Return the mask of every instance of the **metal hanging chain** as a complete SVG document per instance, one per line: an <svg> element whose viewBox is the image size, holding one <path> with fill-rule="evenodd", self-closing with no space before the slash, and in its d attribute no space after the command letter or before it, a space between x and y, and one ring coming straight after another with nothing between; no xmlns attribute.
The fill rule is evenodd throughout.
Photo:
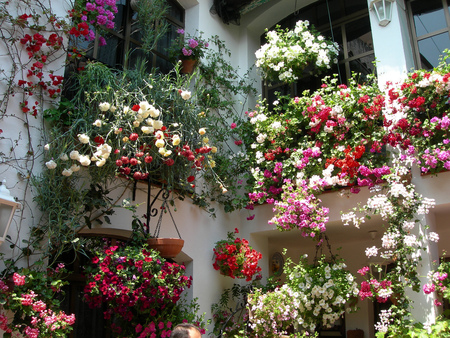
<svg viewBox="0 0 450 338"><path fill-rule="evenodd" d="M147 226L147 233L150 234L150 221L151 217L156 217L158 213L158 209L153 206L161 194L162 201L161 206L159 211L160 213L155 230L153 237L157 238L159 235L161 227L163 214L164 214L166 209L168 211L177 232L179 238L181 239L181 236L172 214L168 201L170 195L170 191L166 188L161 188L155 196L151 202L151 182L150 177L147 182L148 191L147 192L147 212L146 216Z"/></svg>
<svg viewBox="0 0 450 338"><path fill-rule="evenodd" d="M332 41L335 42L334 34L333 29L332 21L331 16L329 4L329 2L330 1L326 0L326 3L328 16ZM337 66L339 82L342 84L342 79L339 65L339 61L337 65Z"/></svg>
<svg viewBox="0 0 450 338"><path fill-rule="evenodd" d="M317 244L315 256L314 261L314 265L316 265L318 261L318 257L319 249L321 256L323 253L323 242L325 239L326 243L326 244L330 254L331 260L334 264L336 261L336 257L332 252L330 243L327 235L320 234L319 239L319 243Z"/></svg>

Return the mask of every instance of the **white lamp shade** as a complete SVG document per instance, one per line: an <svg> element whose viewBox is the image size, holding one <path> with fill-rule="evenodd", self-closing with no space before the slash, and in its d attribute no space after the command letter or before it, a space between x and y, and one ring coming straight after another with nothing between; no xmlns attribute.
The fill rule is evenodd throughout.
<svg viewBox="0 0 450 338"><path fill-rule="evenodd" d="M14 202L10 201L0 198L0 244L4 242L15 211L19 205L19 203Z"/></svg>
<svg viewBox="0 0 450 338"><path fill-rule="evenodd" d="M21 207L20 203L16 202L6 187L6 181L4 180L0 186L0 245L4 242L6 237L13 217L16 209Z"/></svg>
<svg viewBox="0 0 450 338"><path fill-rule="evenodd" d="M370 9L373 10L377 18L379 25L384 27L388 25L392 18L392 14L393 2L396 0L372 0L372 1L370 5Z"/></svg>

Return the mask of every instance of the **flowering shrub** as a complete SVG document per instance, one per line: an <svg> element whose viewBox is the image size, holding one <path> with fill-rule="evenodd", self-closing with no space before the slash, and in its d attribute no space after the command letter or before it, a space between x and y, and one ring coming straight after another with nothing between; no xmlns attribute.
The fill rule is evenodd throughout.
<svg viewBox="0 0 450 338"><path fill-rule="evenodd" d="M180 44L181 45L175 44L177 48L176 51L172 51L176 58L194 60L198 60L204 56L205 49L209 47L209 43L205 40L202 39L201 34L197 37L189 35L182 29L178 29L177 32L179 35ZM180 51L179 47L180 45L182 46Z"/></svg>
<svg viewBox="0 0 450 338"><path fill-rule="evenodd" d="M253 142L250 146L250 161L254 164L251 169L255 180L254 191L250 195L251 201L261 203L266 201L270 203L279 198L283 189L284 179L291 179L293 184L300 186L305 179L308 187L316 193L326 188L351 186L354 193L359 191L358 186L372 186L376 183L381 182L381 178L388 170L383 152L383 118L381 111L384 106L384 99L375 82L362 86L353 81L348 85L336 85L336 78L323 83L323 87L310 95L288 99L288 103L277 105L272 113L263 105L256 111L249 113L249 121L256 133Z"/></svg>
<svg viewBox="0 0 450 338"><path fill-rule="evenodd" d="M214 156L217 150L208 136L211 130L209 120L202 111L194 94L187 90L189 80L178 74L160 75L149 74L136 89L134 83L116 77L110 73L111 79L110 84L115 90L104 88L90 96L90 103L85 114L86 123L72 125L69 133L56 137L54 141L45 147L48 149L46 167L51 170L55 170L62 175L68 177L79 171L81 167L93 167L92 171L99 171L105 177L119 175L137 180L149 179L160 182L170 189L177 189L181 193L188 193L194 200L197 195L203 194L200 187L195 186L196 180L206 172L213 172L209 175L211 184L217 184L225 193L226 190L218 176L213 173L215 165ZM55 145L60 141L64 147Z"/></svg>
<svg viewBox="0 0 450 338"><path fill-rule="evenodd" d="M114 22L115 16L118 11L115 0L76 0L73 8L68 12L73 21L73 25L69 32L69 34L76 38L83 37L88 41L93 41L95 38L95 31L91 28L102 29L113 29L115 24ZM99 39L99 43L101 46L106 44L104 37L100 36Z"/></svg>
<svg viewBox="0 0 450 338"><path fill-rule="evenodd" d="M213 266L215 270L219 270L221 274L233 278L244 278L249 282L255 274L261 271L261 267L258 266L258 262L262 257L262 255L251 247L246 239L235 238L235 235L240 231L236 228L234 233L229 231L227 240L222 240L216 243L214 250L215 259Z"/></svg>
<svg viewBox="0 0 450 338"><path fill-rule="evenodd" d="M438 267L435 271L430 271L427 275L429 282L423 286L423 291L425 294L429 294L436 291L438 295L444 299L450 299L450 288L449 290L450 283L450 279L448 274L450 273L450 262L442 261ZM435 299L435 306L441 306L442 302L438 299Z"/></svg>
<svg viewBox="0 0 450 338"><path fill-rule="evenodd" d="M358 295L358 289L353 275L345 270L346 266L341 258L330 264L324 255L313 265L308 264L308 256L304 255L298 264L294 264L289 257L286 261L285 269L286 277L286 284L272 292L266 293L256 290L249 298L250 321L253 329L262 337L265 331L269 332L275 336L279 336L292 326L297 331L307 334L315 332L318 327L331 327L342 315L345 311L347 302Z"/></svg>
<svg viewBox="0 0 450 338"><path fill-rule="evenodd" d="M61 292L61 288L65 283L60 279L62 274L66 271L61 263L56 269L48 269L46 272L42 271L27 269L23 269L14 273L9 279L4 279L0 280L0 302L4 310L8 310L14 312L14 316L11 321L4 312L0 312L0 327L4 332L3 337L11 337L11 334L23 334L27 337L34 338L54 337L65 336L69 334L75 321L75 314L68 315L59 309L60 303L56 295Z"/></svg>
<svg viewBox="0 0 450 338"><path fill-rule="evenodd" d="M283 192L281 196L281 201L275 201L273 211L277 213L269 222L269 224L275 224L280 232L297 228L302 231L302 235L305 237L307 236L314 237L319 235L326 230L325 224L328 222L328 208L324 207L319 204L322 201L312 194L303 180L301 186L294 187L290 180L286 179L283 186Z"/></svg>
<svg viewBox="0 0 450 338"><path fill-rule="evenodd" d="M301 312L304 306L299 294L294 292L288 285L284 285L274 290L266 293L256 288L253 293L249 295L248 300L250 326L256 337L280 337L287 334L293 325L296 325L298 319L302 323Z"/></svg>
<svg viewBox="0 0 450 338"><path fill-rule="evenodd" d="M154 251L146 246L130 245L106 246L96 253L92 260L92 265L86 267L86 273L87 279L84 291L84 300L92 307L99 307L103 304L105 305L104 318L110 321L115 337L146 337L150 336L169 337L173 325L191 319L181 300L182 292L191 286L191 277L185 276L185 266L168 262L163 259Z"/></svg>
<svg viewBox="0 0 450 338"><path fill-rule="evenodd" d="M275 31L271 31L267 32L267 40L269 41L256 51L256 66L260 68L265 79L270 82L284 82L291 83L299 79L302 75L304 68L309 64L313 65L316 71L331 68L331 64L337 63L337 57L339 48L337 44L328 41L313 28L309 28L309 22L300 20L296 24L294 30L283 30L277 26Z"/></svg>
<svg viewBox="0 0 450 338"><path fill-rule="evenodd" d="M399 146L410 156L414 156L414 161L419 165L422 173L434 173L444 170L450 170L450 139L449 135L450 119L448 115L448 93L450 89L450 66L443 62L440 66L431 71L419 70L409 74L407 78L403 83L397 84L388 83L387 90L387 117L389 121L389 132L384 138L386 142L393 146Z"/></svg>

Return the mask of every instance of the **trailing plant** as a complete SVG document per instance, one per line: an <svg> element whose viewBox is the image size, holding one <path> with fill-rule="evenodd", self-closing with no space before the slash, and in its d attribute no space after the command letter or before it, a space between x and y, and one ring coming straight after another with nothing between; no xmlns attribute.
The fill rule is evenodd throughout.
<svg viewBox="0 0 450 338"><path fill-rule="evenodd" d="M75 314L67 315L64 311L60 310L60 302L56 296L61 290L62 286L68 283L62 281L62 276L66 271L63 264L59 264L55 269L42 270L42 262L35 264L33 268L24 268L20 269L16 268L15 272L4 275L0 282L0 300L3 310L12 311L14 315L11 319L4 311L0 312L0 327L4 332L3 337L12 337L12 335L23 334L27 337L41 338L50 336L61 337L65 336L71 332L75 319Z"/></svg>
<svg viewBox="0 0 450 338"><path fill-rule="evenodd" d="M215 260L213 266L215 270L219 270L222 275L231 277L232 279L239 278L246 279L246 281L251 281L254 275L261 271L261 267L258 266L258 262L262 257L262 255L251 247L246 239L236 238L235 235L240 231L236 228L234 232L228 232L227 239L216 242L214 249Z"/></svg>
<svg viewBox="0 0 450 338"><path fill-rule="evenodd" d="M123 243L115 246L104 245L99 247L92 258L92 265L85 267L87 281L84 291L84 300L92 307L100 307L105 304L104 318L109 321L115 337L128 337L136 334L140 337L157 336L165 337L170 335L172 329L176 324L189 320L193 323L197 322L203 332L205 324L190 311L199 309L194 300L189 304L182 301L182 294L184 290L190 287L192 277L185 276L185 266L166 261L158 255L156 251L148 248L144 241L137 241L127 244Z"/></svg>
<svg viewBox="0 0 450 338"><path fill-rule="evenodd" d="M223 180L228 193L222 194L220 190L213 186L209 188L217 201L224 206L225 212L230 212L244 208L248 203L246 192L250 189L252 182L252 177L249 171L249 162L246 154L249 143L248 139L251 132L247 122L247 117L246 113L250 100L256 96L256 91L253 81L250 76L252 69L249 69L244 73L239 69L233 67L230 61L231 53L223 41L217 36L213 36L208 41L210 47L205 51L204 61L199 66L197 74L198 80L195 84L194 91L198 92L203 104L203 112L211 122L211 127L218 131L210 136L214 143L219 145L220 151L216 155L216 172Z"/></svg>
<svg viewBox="0 0 450 338"><path fill-rule="evenodd" d="M313 70L317 72L324 69L330 69L332 64L337 62L339 47L336 43L327 40L316 31L314 27L309 27L309 21L298 20L293 30L286 29L284 30L277 25L274 30L266 31L267 43L255 52L256 58L256 66L260 68L264 78L268 82L282 82L291 83L299 79L303 74L304 69L310 64Z"/></svg>

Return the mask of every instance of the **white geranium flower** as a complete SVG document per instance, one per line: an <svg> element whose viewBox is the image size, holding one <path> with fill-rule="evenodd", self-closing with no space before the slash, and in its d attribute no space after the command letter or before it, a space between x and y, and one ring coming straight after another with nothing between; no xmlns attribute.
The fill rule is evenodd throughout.
<svg viewBox="0 0 450 338"><path fill-rule="evenodd" d="M50 145L48 144L47 143L44 147L44 148L47 152L50 148Z"/></svg>
<svg viewBox="0 0 450 338"><path fill-rule="evenodd" d="M51 170L56 168L57 166L56 162L55 162L52 160L49 161L44 164L46 165L48 169L52 169Z"/></svg>
<svg viewBox="0 0 450 338"><path fill-rule="evenodd" d="M67 154L66 153L62 153L59 157L59 159L63 160L61 161L65 161L69 160L69 158Z"/></svg>
<svg viewBox="0 0 450 338"><path fill-rule="evenodd" d="M153 126L155 130L158 130L162 128L163 126L163 122L160 120L156 120L153 122Z"/></svg>
<svg viewBox="0 0 450 338"><path fill-rule="evenodd" d="M81 167L78 165L74 164L69 168L73 171L71 172L77 172L79 171Z"/></svg>
<svg viewBox="0 0 450 338"><path fill-rule="evenodd" d="M80 164L83 166L89 166L91 162L90 158L89 157L89 156L84 155L80 155L79 160Z"/></svg>
<svg viewBox="0 0 450 338"><path fill-rule="evenodd" d="M181 91L181 93L180 94L183 99L186 100L190 99L191 95L191 92L189 91Z"/></svg>
<svg viewBox="0 0 450 338"><path fill-rule="evenodd" d="M110 109L111 105L107 102L102 102L104 103L100 103L99 106L100 110L104 112L108 111Z"/></svg>
<svg viewBox="0 0 450 338"><path fill-rule="evenodd" d="M74 172L70 169L65 169L62 171L62 175L67 177L72 175L73 173Z"/></svg>
<svg viewBox="0 0 450 338"><path fill-rule="evenodd" d="M99 119L95 120L97 121L94 121L93 125L97 127L101 127L102 123L103 122Z"/></svg>
<svg viewBox="0 0 450 338"><path fill-rule="evenodd" d="M434 242L436 242L436 244L439 240L439 234L438 234L435 232L430 232L428 235L428 240Z"/></svg>
<svg viewBox="0 0 450 338"><path fill-rule="evenodd" d="M84 144L90 143L89 142L89 136L85 134L79 134L77 135L80 142Z"/></svg>
<svg viewBox="0 0 450 338"><path fill-rule="evenodd" d="M79 160L80 155L78 151L74 150L72 151L71 151L69 155L70 159L75 160Z"/></svg>

